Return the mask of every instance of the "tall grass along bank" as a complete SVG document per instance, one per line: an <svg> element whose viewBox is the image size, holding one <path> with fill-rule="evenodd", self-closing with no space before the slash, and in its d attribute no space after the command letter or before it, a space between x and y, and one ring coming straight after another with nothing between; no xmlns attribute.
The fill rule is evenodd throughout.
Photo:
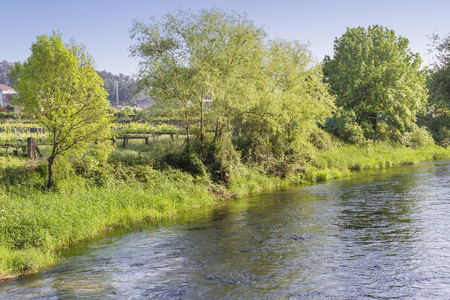
<svg viewBox="0 0 450 300"><path fill-rule="evenodd" d="M142 180L135 180L131 182L110 181L105 187L91 187L89 182L79 176L73 176L60 184L57 192L48 192L37 189L29 185L2 186L0 190L0 278L5 278L19 274L34 272L53 263L58 259L55 250L88 238L93 237L104 231L116 226L125 226L145 220L175 215L180 212L213 202L215 198L208 190L206 185L195 182L191 175L174 170L162 172L147 168L141 171ZM2 181L8 180L8 174L3 173Z"/></svg>
<svg viewBox="0 0 450 300"><path fill-rule="evenodd" d="M102 168L93 169L87 174L78 172L66 162L61 163L56 191L48 192L44 190L45 176L45 165L33 166L23 160L8 158L0 158L1 167L0 174L0 278L4 279L22 274L35 272L58 261L57 250L67 246L98 235L102 232L118 226L129 226L135 223L170 216L174 216L183 211L211 204L225 193L239 196L262 189L290 184L301 184L317 182L349 175L351 170L387 167L393 165L414 164L424 160L450 158L450 151L436 146L414 149L387 143L375 143L360 147L348 145L313 154L308 162L300 164L302 169L286 177L270 176L262 167L250 167L242 165L231 170L227 184L214 184L207 180L172 168L154 169L149 153L143 152L143 146L124 150L117 150L112 155L115 161Z"/></svg>

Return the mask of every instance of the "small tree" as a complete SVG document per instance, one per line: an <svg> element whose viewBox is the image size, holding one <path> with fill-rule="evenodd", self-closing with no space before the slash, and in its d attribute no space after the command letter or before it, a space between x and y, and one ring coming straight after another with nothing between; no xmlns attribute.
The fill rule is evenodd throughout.
<svg viewBox="0 0 450 300"><path fill-rule="evenodd" d="M103 82L92 67L93 63L91 58L86 52L84 47L76 44L66 45L62 44L61 35L49 36L43 35L37 38L37 42L33 44L31 48L32 54L22 66L17 64L13 73L17 80L15 87L22 102L24 112L28 114L46 129L51 147L51 152L48 158L48 190L54 189L53 170L56 157L62 153L69 150L82 154L94 142L99 142L109 137L109 127L110 119L107 113L108 102L106 92L103 87Z"/></svg>

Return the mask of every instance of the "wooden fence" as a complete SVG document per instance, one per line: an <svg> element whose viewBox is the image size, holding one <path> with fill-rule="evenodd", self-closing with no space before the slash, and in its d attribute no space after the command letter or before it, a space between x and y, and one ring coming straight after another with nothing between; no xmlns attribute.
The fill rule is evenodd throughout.
<svg viewBox="0 0 450 300"><path fill-rule="evenodd" d="M24 140L20 139L16 140L16 144L6 143L0 146L0 148L6 149L6 154L9 154L7 150L11 149L13 150L11 154L15 156L19 156L19 151L21 151L21 155L26 157L33 158L33 159L37 157L37 153L41 158L42 155L38 146L35 138L28 137L25 144L23 144ZM123 147L127 148L129 140L144 140L147 145L149 142L150 137L155 141L159 135L163 135L163 133L154 133L150 135L132 136L121 136L112 138L113 146L115 146L117 140L123 140ZM178 134L168 133L173 141L176 137L178 140Z"/></svg>
<svg viewBox="0 0 450 300"><path fill-rule="evenodd" d="M7 149L6 150L7 155L9 149L13 149L13 151L11 154L15 156L19 156L19 150L21 150L21 155L24 156L31 158L36 158L38 153L42 158L42 155L37 145L35 138L27 138L26 145L22 144L12 144L6 143L2 145L0 145L0 149L1 148ZM17 142L23 142L25 141L19 139Z"/></svg>

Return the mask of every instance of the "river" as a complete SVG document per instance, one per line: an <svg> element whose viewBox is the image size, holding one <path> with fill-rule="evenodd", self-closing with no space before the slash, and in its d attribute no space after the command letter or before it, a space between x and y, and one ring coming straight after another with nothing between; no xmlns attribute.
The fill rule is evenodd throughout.
<svg viewBox="0 0 450 300"><path fill-rule="evenodd" d="M52 268L39 273L0 284L0 298L11 299L382 299L390 298L411 299L450 299L450 160L416 165L358 172L348 178L315 185L272 191L239 199L234 199L185 214L178 218L140 226L139 228L118 230L63 251L64 260Z"/></svg>

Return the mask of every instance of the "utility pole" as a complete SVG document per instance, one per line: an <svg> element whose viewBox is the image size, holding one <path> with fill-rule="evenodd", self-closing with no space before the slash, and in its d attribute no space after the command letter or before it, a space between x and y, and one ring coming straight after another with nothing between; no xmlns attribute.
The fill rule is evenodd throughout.
<svg viewBox="0 0 450 300"><path fill-rule="evenodd" d="M119 106L119 87L118 89L119 82L116 81L115 86L116 84L116 106Z"/></svg>

